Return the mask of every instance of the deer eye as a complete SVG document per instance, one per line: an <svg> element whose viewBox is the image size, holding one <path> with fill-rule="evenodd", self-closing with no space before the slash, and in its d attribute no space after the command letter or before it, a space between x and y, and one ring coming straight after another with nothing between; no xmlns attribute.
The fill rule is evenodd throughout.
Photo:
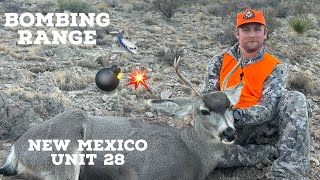
<svg viewBox="0 0 320 180"><path fill-rule="evenodd" d="M206 110L201 110L202 115L205 116L209 116L210 114L210 112Z"/></svg>
<svg viewBox="0 0 320 180"><path fill-rule="evenodd" d="M207 116L210 115L210 110L203 104L201 104L199 110L200 108L200 111L203 116Z"/></svg>

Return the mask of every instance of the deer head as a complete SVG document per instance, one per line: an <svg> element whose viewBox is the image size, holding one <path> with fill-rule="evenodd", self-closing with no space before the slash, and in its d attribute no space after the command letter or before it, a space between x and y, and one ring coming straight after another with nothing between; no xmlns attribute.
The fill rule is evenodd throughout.
<svg viewBox="0 0 320 180"><path fill-rule="evenodd" d="M241 92L243 86L243 82L237 85L226 89L226 83L233 72L240 66L241 60L239 60L238 64L230 71L223 83L222 91L218 91L202 94L197 91L188 80L181 75L178 70L178 65L181 57L174 61L174 67L179 78L191 87L196 93L198 97L192 98L181 98L167 99L149 100L148 104L155 109L168 114L178 116L180 117L189 114L193 114L195 122L195 131L198 136L205 140L212 141L220 141L227 144L233 143L235 139L236 131L234 127L234 121L232 112L232 106L238 102Z"/></svg>

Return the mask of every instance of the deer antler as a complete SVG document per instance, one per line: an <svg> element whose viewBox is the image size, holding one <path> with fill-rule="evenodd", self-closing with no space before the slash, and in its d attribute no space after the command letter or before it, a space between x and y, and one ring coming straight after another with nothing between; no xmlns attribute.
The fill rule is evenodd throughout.
<svg viewBox="0 0 320 180"><path fill-rule="evenodd" d="M235 67L228 73L223 82L221 92L225 92L227 84L228 81L231 76L236 70L240 65L242 62L242 58L239 58L239 60Z"/></svg>
<svg viewBox="0 0 320 180"><path fill-rule="evenodd" d="M175 57L174 62L174 66L176 73L180 79L184 82L195 91L198 96L199 96L203 95L193 87L192 83L182 76L178 70L179 61L181 60L180 55L177 60Z"/></svg>

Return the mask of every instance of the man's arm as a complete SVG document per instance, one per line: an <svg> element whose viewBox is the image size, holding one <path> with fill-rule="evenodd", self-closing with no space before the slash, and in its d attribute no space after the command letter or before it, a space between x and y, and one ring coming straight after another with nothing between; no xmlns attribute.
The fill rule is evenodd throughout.
<svg viewBox="0 0 320 180"><path fill-rule="evenodd" d="M206 93L210 91L219 91L220 89L220 72L222 65L222 60L224 53L220 53L212 58L213 59L210 59L207 65L207 68L204 80L204 83L201 89L202 94L203 93Z"/></svg>
<svg viewBox="0 0 320 180"><path fill-rule="evenodd" d="M261 100L259 105L255 105L248 108L239 109L242 115L242 119L237 122L236 125L248 125L246 124L255 125L262 124L273 119L275 114L277 111L277 105L281 97L285 91L285 83L287 75L287 71L285 66L282 64L277 64L272 72L269 76L265 81L263 85L262 94Z"/></svg>

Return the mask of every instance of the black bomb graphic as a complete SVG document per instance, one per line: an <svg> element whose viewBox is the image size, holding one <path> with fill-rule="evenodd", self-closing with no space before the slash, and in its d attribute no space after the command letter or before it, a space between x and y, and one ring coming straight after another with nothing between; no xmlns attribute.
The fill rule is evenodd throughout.
<svg viewBox="0 0 320 180"><path fill-rule="evenodd" d="M96 75L95 80L97 87L102 90L105 91L109 92L114 90L118 87L120 80L122 77L122 71L120 67L116 65L114 65L110 68L104 68L98 71Z"/></svg>

